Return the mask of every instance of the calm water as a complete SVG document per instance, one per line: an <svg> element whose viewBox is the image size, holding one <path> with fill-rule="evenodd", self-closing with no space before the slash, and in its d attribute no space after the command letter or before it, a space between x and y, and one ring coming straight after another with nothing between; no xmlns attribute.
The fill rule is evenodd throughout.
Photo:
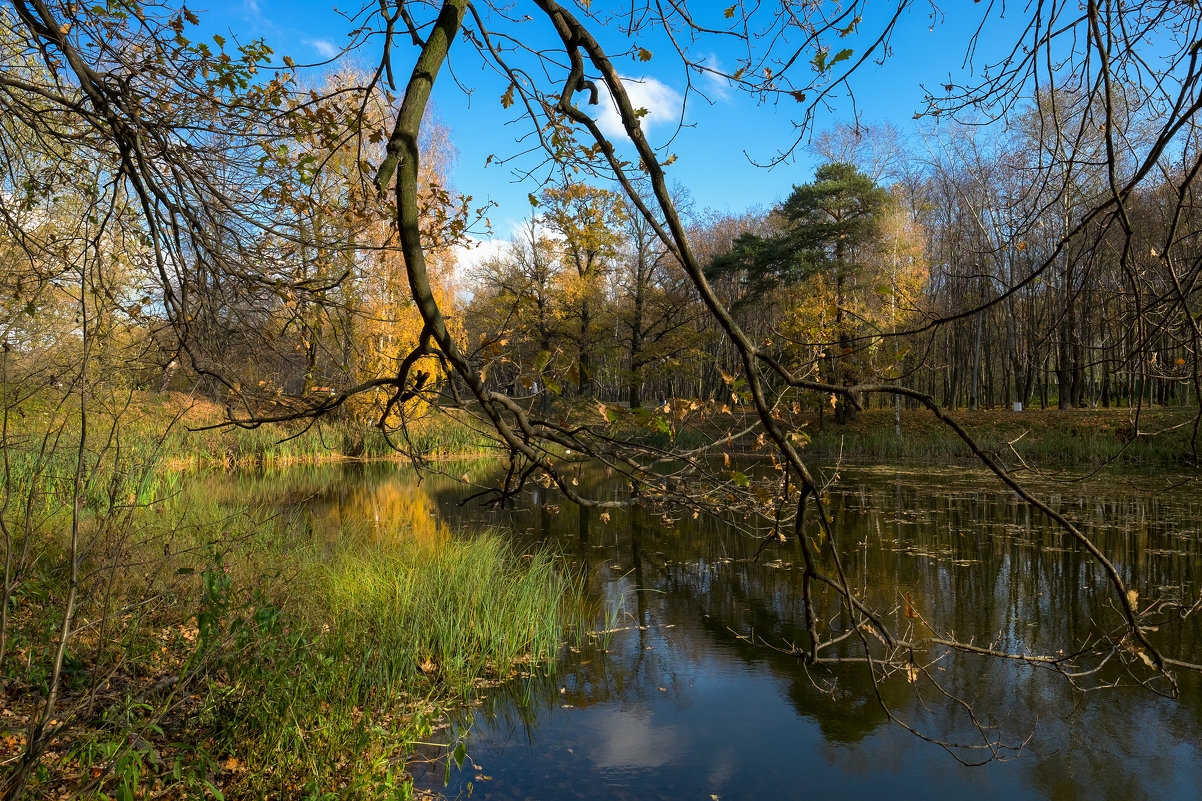
<svg viewBox="0 0 1202 801"><path fill-rule="evenodd" d="M945 690L968 701L983 730L928 682L895 675L879 686L881 698L896 717L930 736L971 746L956 753L969 762L988 758L985 743L1000 744L999 759L971 768L888 720L864 667L807 671L798 661L747 640L752 636L780 645L801 641L800 562L795 544L775 545L753 561L758 542L689 519L666 525L637 511L614 511L608 521L549 495L529 494L517 510L498 512L459 503L462 492L455 483L431 476L418 489L409 470L378 464L305 475L299 483L322 488L308 503L319 521L402 514L507 525L524 548L539 543L555 549L587 576L588 592L598 607L612 610L608 641L567 654L554 672L510 685L461 722L469 758L442 788L443 768L418 778L449 795L488 799L633 799L910 798L1197 799L1202 791L1202 694L1196 677L1182 676L1183 698L1173 701L1131 688L1079 692L1046 671L974 657L946 655L930 671ZM864 596L902 609L906 592L921 615L959 634L975 631L979 642L1013 650L1052 650L1115 618L1104 577L1043 519L978 475L958 471L846 469L830 500L850 572ZM1044 494L1102 544L1143 600L1194 595L1202 566L1202 493L1191 484L1168 493L1151 490L1154 477L1089 490L1073 485L1049 485ZM1159 635L1198 657L1199 627L1195 621ZM595 495L617 495L618 484L599 471L580 478ZM455 468L482 481L490 466Z"/></svg>

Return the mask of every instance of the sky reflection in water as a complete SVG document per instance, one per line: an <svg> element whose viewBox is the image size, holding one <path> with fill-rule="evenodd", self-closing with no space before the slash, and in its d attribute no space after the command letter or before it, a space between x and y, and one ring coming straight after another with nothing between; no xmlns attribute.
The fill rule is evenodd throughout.
<svg viewBox="0 0 1202 801"><path fill-rule="evenodd" d="M759 543L686 520L669 529L639 513L614 512L608 524L567 504L497 513L458 504L460 489L430 478L423 485L437 509L447 521L506 523L522 543L551 546L587 571L590 597L600 606L621 609L607 652L592 646L568 654L555 672L515 684L490 698L471 718L467 761L443 792L487 799L757 799L789 797L1036 799L1196 799L1202 782L1202 697L1196 677L1182 676L1183 699L1177 702L1126 689L1078 693L1047 673L991 660L946 656L932 672L950 691L968 699L990 735L1019 748L982 767L970 767L887 721L862 668L806 671L797 661L739 638L753 633L779 645L800 640L799 553L790 543L769 550L758 562L749 559ZM847 469L831 500L851 572L868 598L895 602L907 591L923 614L956 631L996 632L1001 646L1039 648L1071 639L1108 614L1105 578L1058 534L1010 496L961 471L924 470L921 475ZM1202 500L1190 490L1162 498L1123 481L1090 496L1073 484L1055 489L1054 500L1117 558L1117 566L1143 597L1193 591L1201 563ZM881 685L883 698L899 717L928 734L975 745L983 741L964 711L925 686L922 702L902 675ZM332 474L315 508L337 509L340 496L371 507L370 494L396 495L398 482L412 488L410 474L389 465ZM582 480L593 492L620 492L599 472ZM1193 624L1171 634L1197 653L1198 628ZM441 786L442 769L420 778L430 787Z"/></svg>

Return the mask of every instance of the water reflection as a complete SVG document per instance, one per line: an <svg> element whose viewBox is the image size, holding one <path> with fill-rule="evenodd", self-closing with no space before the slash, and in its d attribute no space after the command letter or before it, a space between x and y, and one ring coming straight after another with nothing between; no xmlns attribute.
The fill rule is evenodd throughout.
<svg viewBox="0 0 1202 801"><path fill-rule="evenodd" d="M1002 755L1020 758L967 769L943 751L893 726L875 693L899 718L933 736L983 746L969 708L949 702L936 686L899 675L874 688L867 669L807 670L795 660L749 641L753 637L782 645L803 641L798 544L785 543L752 560L759 542L726 533L713 521L683 519L668 527L638 509L601 515L570 506L545 489L506 513L459 504L464 491L455 483L428 476L418 491L408 471L386 465L291 476L291 499L309 493L311 514L344 520L361 515L408 515L441 532L435 520L509 524L523 546L542 542L582 568L597 607L620 610L607 641L566 654L558 672L538 676L491 697L470 723L469 755L480 768L454 772L447 792L488 799L769 798L819 793L845 798L927 798L931 793L986 798L1195 798L1202 783L1202 692L1195 676L1183 676L1180 702L1126 689L1080 693L1046 670L960 655L941 654L929 671L948 693L968 701L987 738L1014 746ZM863 597L893 610L902 624L906 603L939 629L979 633L1001 649L1042 651L1059 647L1114 619L1105 577L1065 536L1015 498L961 472L912 474L848 471L830 499L847 568ZM1114 558L1117 569L1144 600L1196 595L1202 500L1189 493L1155 496L1127 481L1087 493L1071 487L1048 491L1054 507L1069 515ZM1157 634L1199 657L1197 620ZM584 471L579 480L594 496L622 492L602 473ZM492 466L475 465L473 477L485 481ZM820 612L834 621L840 612L833 604Z"/></svg>

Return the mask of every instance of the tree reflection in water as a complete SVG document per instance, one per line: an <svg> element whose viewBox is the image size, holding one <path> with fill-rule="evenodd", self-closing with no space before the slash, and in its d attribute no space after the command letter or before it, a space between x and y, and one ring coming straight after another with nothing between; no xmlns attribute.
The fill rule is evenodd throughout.
<svg viewBox="0 0 1202 801"><path fill-rule="evenodd" d="M520 547L551 546L583 570L595 608L622 608L612 637L566 653L561 665L494 694L474 717L468 751L490 781L468 771L452 777L451 795L474 781L473 798L762 798L825 791L841 797L927 797L934 779L942 794L1000 798L1194 798L1202 780L1202 694L1196 676L1182 675L1182 697L1174 702L1132 686L1082 692L1052 672L1014 662L935 650L915 657L949 693L945 696L922 675L896 674L875 686L866 666L813 669L762 644L788 648L804 638L798 543L779 544L753 559L760 542L725 532L714 520L681 519L668 526L636 509L610 511L608 519L579 510L543 489L519 509L501 512L458 503L464 492L457 483L428 476L418 491L408 470L388 465L313 474L308 508L342 515L402 514L457 523L501 523L511 526ZM1012 495L988 489L962 471L907 473L846 469L829 505L846 538L845 564L856 590L917 631L993 631L995 648L1031 653L1096 635L1115 615L1104 574L1062 534ZM1144 599L1186 597L1196 591L1202 502L1190 496L1148 494L1126 479L1100 491L1064 485L1047 493L1054 508L1069 514L1115 561L1124 579ZM930 736L971 746L985 745L978 728L1009 746L984 768L964 768L943 751L888 723L886 711ZM1178 652L1200 657L1197 618L1155 634L1180 640ZM583 471L579 481L595 498L622 493L602 473ZM1122 678L1104 668L1088 682L1091 687ZM818 611L835 619L843 612L834 605ZM493 468L475 464L477 480Z"/></svg>

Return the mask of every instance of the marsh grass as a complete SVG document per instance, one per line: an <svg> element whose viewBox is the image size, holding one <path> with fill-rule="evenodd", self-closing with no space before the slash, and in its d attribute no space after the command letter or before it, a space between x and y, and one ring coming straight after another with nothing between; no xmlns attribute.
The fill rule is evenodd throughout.
<svg viewBox="0 0 1202 801"><path fill-rule="evenodd" d="M306 615L311 619L327 616L334 642L357 662L356 682L364 687L394 689L417 677L453 692L466 691L481 676L509 676L520 662L549 660L556 654L573 609L573 584L560 574L547 554L515 554L497 532L478 533L469 540L449 539L441 543L402 536L386 546L377 531L368 536L351 536L352 542L321 567Z"/></svg>
<svg viewBox="0 0 1202 801"><path fill-rule="evenodd" d="M413 791L404 765L415 743L438 740L436 722L445 710L557 656L566 635L581 629L581 584L559 568L547 553L515 553L499 530L460 535L433 521L425 504L368 525L344 524L334 532L276 504L239 505L183 490L180 476L165 472L160 480L116 482L129 514L118 531L93 530L84 570L92 584L72 646L66 706L75 714L71 732L50 755L26 791L34 798L81 792L88 796L138 797L139 789L171 794L266 798L407 797ZM14 650L27 658L0 665L0 688L33 703L46 677L38 672L54 642L53 605L66 581L54 532L61 530L62 498L45 496L59 507L43 516L43 548L36 575L23 584Z"/></svg>
<svg viewBox="0 0 1202 801"><path fill-rule="evenodd" d="M204 428L217 420L201 412L191 423L192 429L182 428L170 446L170 466L177 469L199 469L215 467L226 469L256 467L275 468L319 463L342 459L378 459L414 455L424 458L443 458L447 456L489 453L496 447L495 439L468 426L452 413L431 414L408 425L406 429L386 435L375 427L349 420L325 420L308 427L297 424L244 428L238 427Z"/></svg>
<svg viewBox="0 0 1202 801"><path fill-rule="evenodd" d="M1184 465L1193 462L1188 435L1174 436L1172 432L1134 436L1123 419L1073 420L1074 412L1066 412L1056 425L1048 425L1041 419L1029 427L1023 426L1023 418L1015 416L1002 426L987 418L983 424L977 424L969 413L962 422L981 448L1012 468L1025 465L1038 468L1097 467L1108 463L1121 466ZM842 455L849 458L885 461L899 460L934 463L949 461L969 462L975 458L968 446L949 429L904 424L901 436L896 435L891 419L874 425L850 427L829 426L823 430L810 432L809 452L825 457Z"/></svg>
<svg viewBox="0 0 1202 801"><path fill-rule="evenodd" d="M452 410L436 410L387 435L366 422L331 417L309 426L303 422L252 427L220 425L227 420L225 408L179 393L164 394L131 392L125 405L115 408L96 399L89 411L96 429L108 428L120 417L120 434L111 445L118 460L135 472L142 467L175 471L208 469L275 468L315 464L346 459L379 459L413 455L428 459L492 453L496 448L496 439L468 424L468 420ZM38 466L39 434L48 426L58 431L48 457L61 464L39 471L45 481L70 481L74 464L70 458L78 438L78 421L49 405L46 399L37 394L23 400L22 415L10 415L8 441L18 472ZM21 456L29 464L20 466Z"/></svg>
<svg viewBox="0 0 1202 801"><path fill-rule="evenodd" d="M953 410L948 413L969 433L984 451L1001 457L1002 462L1013 467L1027 466L1038 469L1095 468L1110 464L1117 466L1182 466L1196 464L1202 451L1202 439L1195 454L1192 439L1196 408L1158 407L1136 410L1125 408L1057 410L1029 409L1020 413L999 409L973 411ZM911 409L900 412L900 436L892 409L868 409L847 424L835 425L828 414L821 417L810 411L784 412L780 420L784 429L796 436L805 456L876 461L971 462L976 458L954 431L926 410ZM757 436L728 437L728 433L745 430L754 418L745 408L713 413L713 409L676 399L669 404L672 412L648 408L635 415L626 413L611 421L611 428L622 437L649 447L690 449L714 444L727 454L757 455L767 453ZM575 411L583 415L591 410L580 408Z"/></svg>

